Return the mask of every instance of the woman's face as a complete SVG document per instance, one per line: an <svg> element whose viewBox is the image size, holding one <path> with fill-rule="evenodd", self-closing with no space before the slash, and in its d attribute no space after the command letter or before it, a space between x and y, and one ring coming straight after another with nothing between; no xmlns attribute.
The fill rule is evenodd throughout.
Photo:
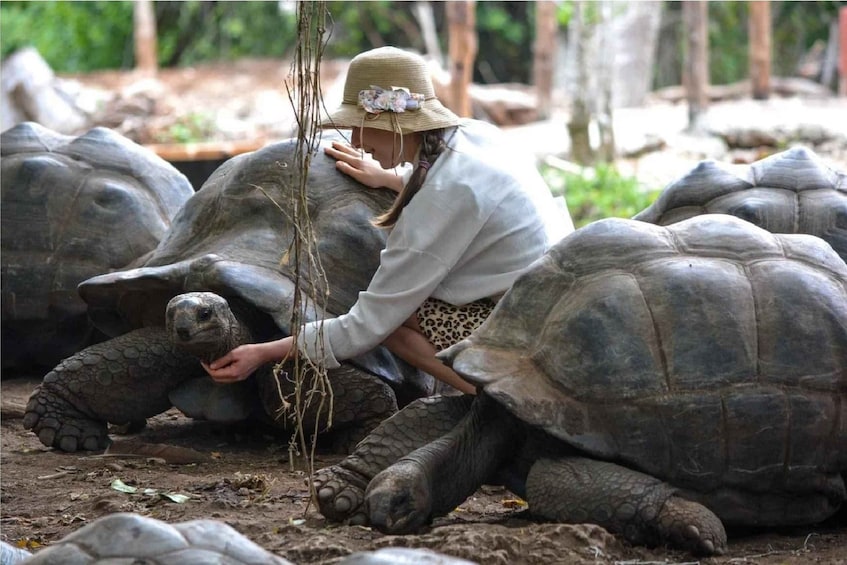
<svg viewBox="0 0 847 565"><path fill-rule="evenodd" d="M383 168L388 169L395 167L402 162L411 160L417 149L416 134L401 136L393 132L371 128L352 127L351 143L354 147L359 148L372 155L380 164ZM401 148L404 155L401 157Z"/></svg>

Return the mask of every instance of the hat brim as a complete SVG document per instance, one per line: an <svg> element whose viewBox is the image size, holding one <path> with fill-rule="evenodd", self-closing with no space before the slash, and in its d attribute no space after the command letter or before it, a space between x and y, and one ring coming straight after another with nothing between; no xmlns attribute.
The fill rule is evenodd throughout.
<svg viewBox="0 0 847 565"><path fill-rule="evenodd" d="M460 121L459 117L440 103L437 99L425 100L419 109L396 113L388 111L377 114L368 113L361 106L349 104L342 104L337 110L321 121L321 128L330 128L347 129L355 127L365 127L395 132L399 130L403 134L418 132L457 126Z"/></svg>

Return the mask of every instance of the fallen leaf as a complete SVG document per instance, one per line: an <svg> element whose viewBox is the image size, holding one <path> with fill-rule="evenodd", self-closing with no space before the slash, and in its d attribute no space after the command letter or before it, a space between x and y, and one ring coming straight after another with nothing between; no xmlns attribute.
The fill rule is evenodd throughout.
<svg viewBox="0 0 847 565"><path fill-rule="evenodd" d="M133 494L137 492L137 488L126 484L120 479L115 478L111 483L111 488L118 491L126 493Z"/></svg>
<svg viewBox="0 0 847 565"><path fill-rule="evenodd" d="M169 493L161 493L161 496L170 500L176 503L184 503L190 500L190 496L182 494L167 492Z"/></svg>
<svg viewBox="0 0 847 565"><path fill-rule="evenodd" d="M505 499L501 501L502 506L506 508L514 509L519 508L526 508L527 504L524 500L516 498L512 499Z"/></svg>

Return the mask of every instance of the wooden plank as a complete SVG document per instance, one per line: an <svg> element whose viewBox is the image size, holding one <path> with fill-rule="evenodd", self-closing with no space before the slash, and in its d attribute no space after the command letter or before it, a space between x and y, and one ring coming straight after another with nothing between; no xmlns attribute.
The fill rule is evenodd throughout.
<svg viewBox="0 0 847 565"><path fill-rule="evenodd" d="M264 139L249 139L251 140L202 142L183 144L149 144L143 145L154 152L160 157L170 162L193 161L202 161L226 159L240 154L257 150L263 147L268 142Z"/></svg>

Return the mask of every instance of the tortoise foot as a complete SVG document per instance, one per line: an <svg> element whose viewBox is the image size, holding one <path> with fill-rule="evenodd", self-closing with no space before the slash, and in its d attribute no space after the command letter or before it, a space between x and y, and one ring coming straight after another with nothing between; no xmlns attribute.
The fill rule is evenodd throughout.
<svg viewBox="0 0 847 565"><path fill-rule="evenodd" d="M29 399L23 421L24 428L31 430L37 435L42 444L68 452L83 450L94 451L104 449L109 443L106 422L94 420L84 414L64 399L40 385L33 392Z"/></svg>
<svg viewBox="0 0 847 565"><path fill-rule="evenodd" d="M718 517L703 505L679 497L673 496L667 500L659 514L658 521L660 532L671 545L684 549L700 555L721 555L726 551L727 545L726 533L722 523Z"/></svg>
<svg viewBox="0 0 847 565"><path fill-rule="evenodd" d="M315 473L313 481L320 513L330 521L347 523L353 525L367 525L368 518L364 508L364 496L368 482L367 478L355 472L338 465L334 465L320 470Z"/></svg>

